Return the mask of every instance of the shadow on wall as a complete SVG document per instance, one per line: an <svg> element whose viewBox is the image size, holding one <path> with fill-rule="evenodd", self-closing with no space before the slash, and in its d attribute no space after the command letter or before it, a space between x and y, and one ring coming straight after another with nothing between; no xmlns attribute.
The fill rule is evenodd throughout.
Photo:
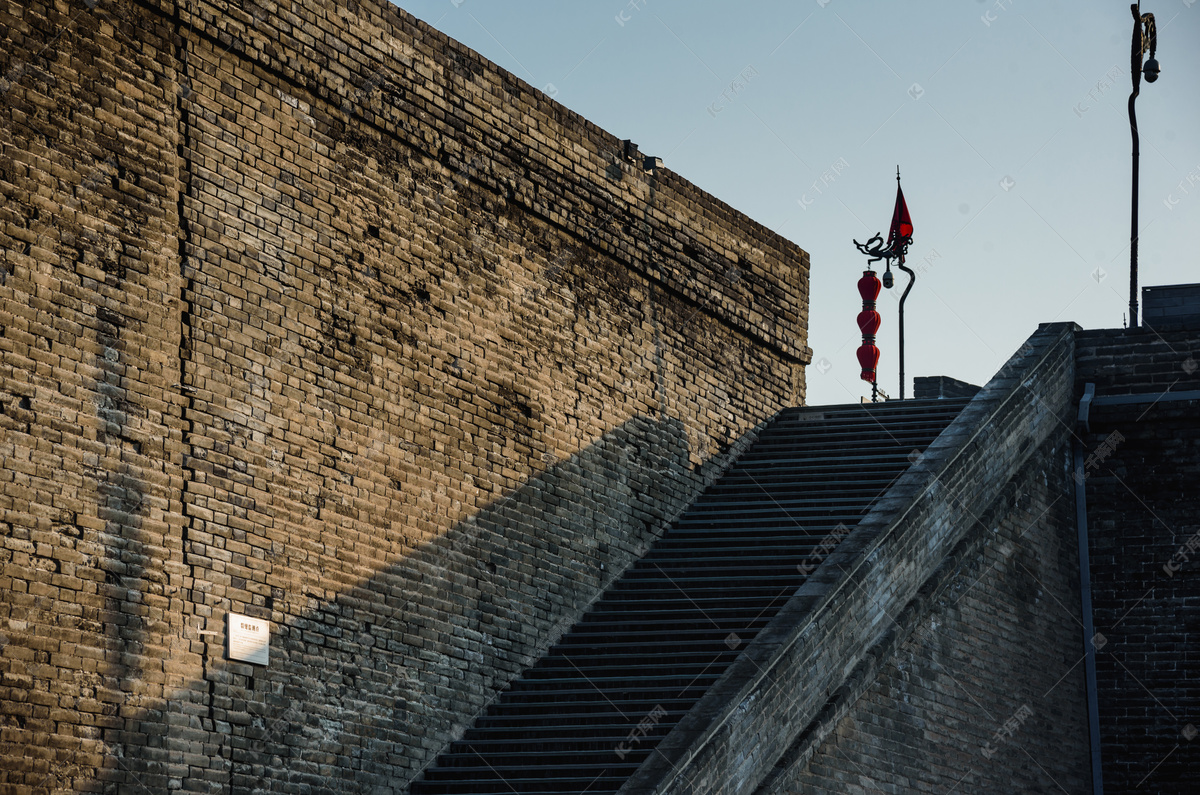
<svg viewBox="0 0 1200 795"><path fill-rule="evenodd" d="M460 735L497 692L541 655L628 564L642 555L673 514L690 502L725 461L713 458L698 470L690 467L686 428L680 420L637 416L369 579L347 585L333 601L306 600L302 594L273 594L270 664L264 667L225 660L222 638L209 637L206 681L193 680L157 709L145 711L125 726L141 725L136 735L126 731L102 775L107 791L146 791L293 792L401 792L446 743ZM339 572L328 572L332 589Z"/></svg>

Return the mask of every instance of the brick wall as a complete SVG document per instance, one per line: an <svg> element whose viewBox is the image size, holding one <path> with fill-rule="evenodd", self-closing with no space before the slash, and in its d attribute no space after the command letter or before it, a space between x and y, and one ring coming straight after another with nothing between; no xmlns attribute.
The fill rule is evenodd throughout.
<svg viewBox="0 0 1200 795"><path fill-rule="evenodd" d="M1165 334L1087 331L1089 358L1079 372L1077 388L1089 381L1097 383L1096 398L1090 413L1090 433L1083 434L1094 621L1097 638L1098 699L1105 792L1185 793L1195 790L1195 771L1200 764L1200 668L1193 653L1200 627L1200 575L1195 557L1200 550L1200 525L1195 485L1200 472L1200 401L1159 399L1105 405L1104 398L1132 394L1190 391L1200 388L1194 358L1200 351L1200 334L1194 331Z"/></svg>
<svg viewBox="0 0 1200 795"><path fill-rule="evenodd" d="M56 792L99 787L94 781L130 763L113 753L124 745L129 756L167 728L161 715L152 729L137 722L160 711L173 685L202 673L197 617L192 613L181 526L186 422L181 391L178 213L177 120L170 68L173 31L168 20L137 6L62 4L8 4L0 10L0 28L7 38L0 52L0 195L0 566L0 787L11 792ZM178 714L181 725L200 716Z"/></svg>
<svg viewBox="0 0 1200 795"><path fill-rule="evenodd" d="M929 376L925 377L915 377L913 384L913 399L931 399L972 397L980 391L981 387L946 376Z"/></svg>
<svg viewBox="0 0 1200 795"><path fill-rule="evenodd" d="M1040 328L863 519L697 705L662 742L621 793L855 791L951 791L962 779L976 782L964 791L1041 791L1053 777L1078 791L1087 780L1087 733L1077 575L1068 456L1074 368L1074 325L1057 323ZM1032 770L1027 753L1036 753L1042 768ZM1015 719L1020 726L1006 737L1006 725Z"/></svg>
<svg viewBox="0 0 1200 795"><path fill-rule="evenodd" d="M19 790L400 791L514 674L534 660L769 416L804 399L808 255L661 167L645 171L640 153L385 2L275 6L61 1L0 8L0 91L0 257L0 564L0 784ZM272 621L271 665L262 667L224 660L225 619L232 611Z"/></svg>
<svg viewBox="0 0 1200 795"><path fill-rule="evenodd" d="M1080 330L1077 334L1077 382L1080 395L1086 382L1095 382L1097 395L1194 390L1200 388L1200 334L1194 331L1156 331L1147 329Z"/></svg>
<svg viewBox="0 0 1200 795"><path fill-rule="evenodd" d="M1179 285L1147 286L1142 288L1142 326L1159 331L1189 329L1194 330L1200 328L1200 283Z"/></svg>

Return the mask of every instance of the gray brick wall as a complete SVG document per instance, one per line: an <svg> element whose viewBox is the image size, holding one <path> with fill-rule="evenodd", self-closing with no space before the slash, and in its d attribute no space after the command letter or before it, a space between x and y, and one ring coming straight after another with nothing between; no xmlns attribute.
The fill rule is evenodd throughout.
<svg viewBox="0 0 1200 795"><path fill-rule="evenodd" d="M946 376L930 376L922 377L918 376L913 379L913 399L937 399L972 397L979 392L981 387Z"/></svg>
<svg viewBox="0 0 1200 795"><path fill-rule="evenodd" d="M1077 335L1077 374L1078 390L1081 394L1085 383L1096 383L1097 394L1125 394L1147 392L1183 391L1200 389L1200 335L1193 331L1156 331L1149 329L1109 329L1080 331Z"/></svg>
<svg viewBox="0 0 1200 795"><path fill-rule="evenodd" d="M1200 388L1193 357L1200 351L1200 333L1088 332L1092 345L1087 368L1079 369L1077 389L1089 381L1097 383L1097 400L1090 413L1090 433L1081 434L1088 510L1094 622L1097 634L1097 677L1105 792L1185 793L1195 790L1195 771L1200 764L1200 667L1193 652L1200 627L1200 576L1195 555L1200 549L1200 506L1195 487L1200 468L1200 400L1149 399L1138 403L1103 405L1105 396L1190 391Z"/></svg>
<svg viewBox="0 0 1200 795"><path fill-rule="evenodd" d="M1142 288L1142 325L1159 332L1171 330L1200 329L1200 284L1185 284L1181 285L1148 286Z"/></svg>
<svg viewBox="0 0 1200 795"><path fill-rule="evenodd" d="M804 400L808 255L663 168L648 173L622 142L381 0L265 8L250 4L56 0L1 8L0 91L0 456L0 784L16 791L400 791L512 676L533 661L771 414ZM271 665L261 667L224 660L225 617L232 610L272 621Z"/></svg>

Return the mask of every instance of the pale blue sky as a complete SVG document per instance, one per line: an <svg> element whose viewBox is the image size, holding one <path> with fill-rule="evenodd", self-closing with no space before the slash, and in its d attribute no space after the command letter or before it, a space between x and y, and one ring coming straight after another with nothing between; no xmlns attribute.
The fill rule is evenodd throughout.
<svg viewBox="0 0 1200 795"><path fill-rule="evenodd" d="M1086 328L1121 327L1128 306L1130 142L1127 108L1132 17L1127 3L1074 1L1036 4L1023 0L893 3L840 0L774 0L752 3L668 0L557 2L546 0L399 0L398 5L502 66L620 138L630 138L679 174L805 248L812 260L809 404L856 401L870 389L857 375L856 282L866 261L850 242L888 231L898 163L915 229L908 265L923 269L906 304L906 376L938 374L982 384L1041 322L1074 320ZM1142 137L1140 285L1200 282L1200 0L1162 0L1141 6L1157 17L1162 78L1143 87L1137 106ZM881 296L880 387L897 396L896 306L904 276Z"/></svg>

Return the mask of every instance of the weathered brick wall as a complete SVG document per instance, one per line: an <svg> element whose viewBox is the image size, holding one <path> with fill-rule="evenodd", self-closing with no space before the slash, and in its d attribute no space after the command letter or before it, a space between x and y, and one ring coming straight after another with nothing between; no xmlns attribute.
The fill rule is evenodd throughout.
<svg viewBox="0 0 1200 795"><path fill-rule="evenodd" d="M1096 383L1096 395L1194 390L1200 389L1200 335L1195 331L1176 331L1158 332L1146 329L1081 330L1077 334L1077 390L1082 393L1084 383Z"/></svg>
<svg viewBox="0 0 1200 795"><path fill-rule="evenodd" d="M170 70L173 30L167 19L136 6L112 7L62 3L7 4L0 9L0 76L0 409L0 788L13 792L64 791L129 764L113 754L124 743L130 756L167 727L139 728L141 718L155 719L173 683L202 678L196 622L190 612L181 528L185 420L180 392L180 329L175 92Z"/></svg>
<svg viewBox="0 0 1200 795"><path fill-rule="evenodd" d="M913 383L913 398L920 399L971 398L980 391L981 387L946 376L929 376L927 377L915 377Z"/></svg>
<svg viewBox="0 0 1200 795"><path fill-rule="evenodd" d="M1090 410L1090 433L1083 434L1094 625L1096 630L1098 701L1105 792L1194 792L1196 771L1200 765L1200 667L1194 655L1200 623L1200 572L1196 555L1200 554L1200 502L1195 493L1200 470L1200 401L1163 399L1105 406L1104 396L1189 391L1199 388L1194 357L1200 354L1200 334L1195 331L1159 335L1114 330L1088 333L1088 365L1080 367L1077 388L1089 381L1097 383L1096 402Z"/></svg>
<svg viewBox="0 0 1200 795"><path fill-rule="evenodd" d="M1053 776L1078 792L1087 780L1087 732L1077 578L1068 455L1074 381L1074 325L1054 324L1042 327L916 461L803 586L622 789L621 793L716 793L814 791L848 792L878 790L898 792L952 790L961 779L975 778L968 791L1024 791L1014 780L1041 792ZM1022 749L1038 749L1052 737L1056 751L1038 756L1044 770L1033 769ZM1020 727L1011 739L997 735L1017 713Z"/></svg>
<svg viewBox="0 0 1200 795"><path fill-rule="evenodd" d="M1146 286L1142 288L1142 314L1141 325L1156 331L1195 329L1200 328L1200 284Z"/></svg>
<svg viewBox="0 0 1200 795"><path fill-rule="evenodd" d="M250 5L56 1L2 7L0 159L0 454L0 589L0 782L19 791L125 789L398 791L511 677L539 655L769 415L803 400L808 255L662 168L647 171L635 150L384 2ZM225 616L233 610L273 621L271 665L259 667L224 660Z"/></svg>

